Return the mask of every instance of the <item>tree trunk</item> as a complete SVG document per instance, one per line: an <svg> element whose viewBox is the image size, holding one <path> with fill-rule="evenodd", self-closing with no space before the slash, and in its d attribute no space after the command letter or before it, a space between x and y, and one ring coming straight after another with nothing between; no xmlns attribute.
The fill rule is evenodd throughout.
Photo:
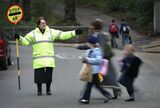
<svg viewBox="0 0 160 108"><path fill-rule="evenodd" d="M24 13L24 19L27 23L30 19L31 20L30 6L30 2L31 4L30 0L23 0L22 5L23 3Z"/></svg>
<svg viewBox="0 0 160 108"><path fill-rule="evenodd" d="M75 0L65 0L65 14L64 21L67 22L76 22L75 11L76 11Z"/></svg>
<svg viewBox="0 0 160 108"><path fill-rule="evenodd" d="M19 0L11 0L11 3L19 3Z"/></svg>

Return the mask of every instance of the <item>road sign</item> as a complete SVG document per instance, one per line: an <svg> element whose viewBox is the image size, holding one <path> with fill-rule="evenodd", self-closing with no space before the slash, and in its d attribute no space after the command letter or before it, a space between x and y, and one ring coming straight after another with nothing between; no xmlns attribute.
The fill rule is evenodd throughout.
<svg viewBox="0 0 160 108"><path fill-rule="evenodd" d="M6 16L8 20L11 24L17 25L23 18L24 16L24 12L22 6L21 6L18 4L14 4L10 6L9 7L7 11Z"/></svg>

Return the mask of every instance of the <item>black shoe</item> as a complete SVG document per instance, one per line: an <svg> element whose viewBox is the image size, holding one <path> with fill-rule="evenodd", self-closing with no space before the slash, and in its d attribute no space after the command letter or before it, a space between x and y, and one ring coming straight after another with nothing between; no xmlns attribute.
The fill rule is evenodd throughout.
<svg viewBox="0 0 160 108"><path fill-rule="evenodd" d="M136 100L132 97L129 98L124 101L127 102L131 102Z"/></svg>
<svg viewBox="0 0 160 108"><path fill-rule="evenodd" d="M112 97L112 99L117 99L118 97L119 96L116 96Z"/></svg>
<svg viewBox="0 0 160 108"><path fill-rule="evenodd" d="M108 103L109 102L109 98L105 97L104 103Z"/></svg>
<svg viewBox="0 0 160 108"><path fill-rule="evenodd" d="M52 95L51 91L47 91L46 94L48 95Z"/></svg>
<svg viewBox="0 0 160 108"><path fill-rule="evenodd" d="M122 91L119 89L114 89L113 91L114 97L112 97L112 99L116 99L120 97L121 97Z"/></svg>
<svg viewBox="0 0 160 108"><path fill-rule="evenodd" d="M79 102L80 103L85 104L89 104L89 100L84 99L80 99Z"/></svg>
<svg viewBox="0 0 160 108"><path fill-rule="evenodd" d="M109 100L113 98L112 97L109 93L109 95L108 94L103 96L105 97L105 98Z"/></svg>
<svg viewBox="0 0 160 108"><path fill-rule="evenodd" d="M37 92L37 95L40 96L42 95L42 92Z"/></svg>

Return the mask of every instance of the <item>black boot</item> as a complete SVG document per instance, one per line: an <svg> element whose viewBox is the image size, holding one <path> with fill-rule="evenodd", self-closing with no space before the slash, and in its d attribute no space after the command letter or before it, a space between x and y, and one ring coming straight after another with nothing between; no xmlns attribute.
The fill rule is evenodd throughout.
<svg viewBox="0 0 160 108"><path fill-rule="evenodd" d="M52 95L50 88L51 84L52 83L46 83L46 94L48 95Z"/></svg>
<svg viewBox="0 0 160 108"><path fill-rule="evenodd" d="M37 83L37 87L38 91L37 89L37 95L40 96L42 95L42 84L40 82L38 85Z"/></svg>
<svg viewBox="0 0 160 108"><path fill-rule="evenodd" d="M119 89L112 89L113 91L114 97L111 99L116 99L121 96L121 90Z"/></svg>
<svg viewBox="0 0 160 108"><path fill-rule="evenodd" d="M42 96L42 92L40 91L38 91L37 94L38 96Z"/></svg>

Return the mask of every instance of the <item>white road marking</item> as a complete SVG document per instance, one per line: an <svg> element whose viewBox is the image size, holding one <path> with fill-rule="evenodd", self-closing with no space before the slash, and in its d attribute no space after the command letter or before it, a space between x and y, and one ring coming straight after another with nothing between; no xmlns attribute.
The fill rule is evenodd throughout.
<svg viewBox="0 0 160 108"><path fill-rule="evenodd" d="M57 58L62 59L81 59L84 55L84 53L59 53L55 55Z"/></svg>

